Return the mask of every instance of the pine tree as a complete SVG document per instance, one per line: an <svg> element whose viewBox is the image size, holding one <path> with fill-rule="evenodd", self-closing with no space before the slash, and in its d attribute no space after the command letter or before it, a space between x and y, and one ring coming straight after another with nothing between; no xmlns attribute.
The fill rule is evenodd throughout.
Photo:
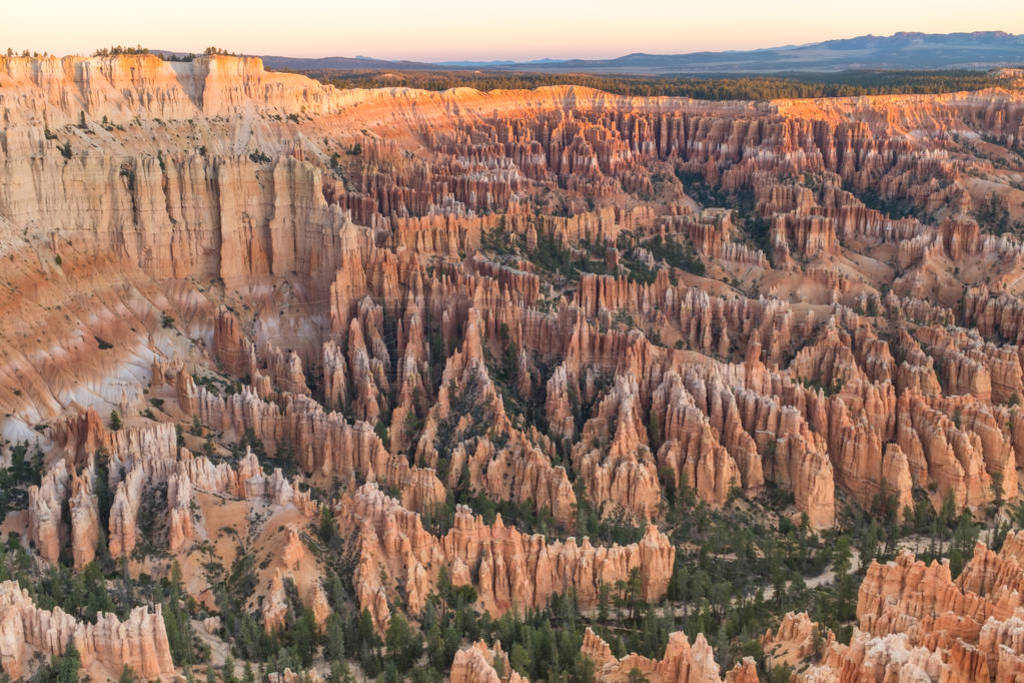
<svg viewBox="0 0 1024 683"><path fill-rule="evenodd" d="M422 643L421 636L413 630L401 612L397 612L392 616L386 636L386 643L389 657L395 662L400 672L407 672L422 653Z"/></svg>
<svg viewBox="0 0 1024 683"><path fill-rule="evenodd" d="M342 618L337 613L333 613L327 618L325 637L325 651L328 659L335 660L339 660L345 658L344 626L342 622Z"/></svg>
<svg viewBox="0 0 1024 683"><path fill-rule="evenodd" d="M292 630L292 641L295 649L299 654L303 667L308 668L312 665L312 658L316 645L316 631L315 620L311 609L304 608L300 617L296 622Z"/></svg>
<svg viewBox="0 0 1024 683"><path fill-rule="evenodd" d="M639 668L633 667L628 674L628 679L629 683L641 683L645 682L649 680L642 672Z"/></svg>
<svg viewBox="0 0 1024 683"><path fill-rule="evenodd" d="M164 603L162 611L170 649L174 661L179 665L189 665L193 663L191 620L187 611L180 605L185 596L182 587L182 572L179 564L176 560L172 565L167 597Z"/></svg>
<svg viewBox="0 0 1024 683"><path fill-rule="evenodd" d="M229 654L228 654L222 666L222 679L224 683L238 683L234 674L235 668L234 658Z"/></svg>
<svg viewBox="0 0 1024 683"><path fill-rule="evenodd" d="M59 658L55 658L52 668L55 683L77 683L78 679L78 675L81 663L79 654L73 644L69 643L63 654Z"/></svg>
<svg viewBox="0 0 1024 683"><path fill-rule="evenodd" d="M331 662L330 671L328 679L331 683L347 683L353 680L352 676L347 663L344 659L336 659Z"/></svg>
<svg viewBox="0 0 1024 683"><path fill-rule="evenodd" d="M520 642L515 642L512 646L509 655L510 667L524 676L530 676L531 672L530 664L534 660L531 654Z"/></svg>
<svg viewBox="0 0 1024 683"><path fill-rule="evenodd" d="M662 438L660 420L657 414L652 410L649 417L648 424L648 430L649 444L652 451L656 451L661 442Z"/></svg>

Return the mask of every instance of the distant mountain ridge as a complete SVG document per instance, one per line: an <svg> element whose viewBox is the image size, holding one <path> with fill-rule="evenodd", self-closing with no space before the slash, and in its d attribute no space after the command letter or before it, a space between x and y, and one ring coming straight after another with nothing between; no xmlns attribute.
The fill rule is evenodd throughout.
<svg viewBox="0 0 1024 683"><path fill-rule="evenodd" d="M745 50L667 54L634 53L612 59L543 59L521 62L503 60L483 61L455 60L435 63L385 60L366 57L297 58L278 56L263 56L264 64L271 69L303 70L314 69L385 69L406 70L463 69L649 75L717 73L769 73L791 71L817 72L859 69L985 69L994 67L1024 65L1024 36L998 31L983 31L970 33L931 34L903 31L889 36L866 35L807 44Z"/></svg>

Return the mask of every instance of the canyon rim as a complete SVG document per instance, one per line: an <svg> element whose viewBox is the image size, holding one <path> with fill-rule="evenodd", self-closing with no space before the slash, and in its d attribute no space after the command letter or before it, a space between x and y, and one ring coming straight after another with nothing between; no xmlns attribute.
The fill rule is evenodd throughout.
<svg viewBox="0 0 1024 683"><path fill-rule="evenodd" d="M1024 345L1024 71L1010 67L900 77L879 92L826 97L796 77L711 81L716 88L777 88L781 96L711 97L637 93L652 82L614 74L605 89L500 70L509 87L474 89L475 69L430 76L455 87L336 87L331 74L270 71L259 58L212 49L199 56L120 48L88 56L0 55L0 670L9 680L294 680L903 681L1024 681ZM373 78L421 79L415 70ZM697 87L671 77L656 87Z"/></svg>

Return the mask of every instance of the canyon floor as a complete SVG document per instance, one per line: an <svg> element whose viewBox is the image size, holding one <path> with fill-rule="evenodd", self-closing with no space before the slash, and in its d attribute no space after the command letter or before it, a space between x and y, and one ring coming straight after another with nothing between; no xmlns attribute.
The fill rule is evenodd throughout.
<svg viewBox="0 0 1024 683"><path fill-rule="evenodd" d="M752 102L621 96L569 85L520 90L335 89L300 75L266 71L259 59L213 55L172 63L148 54L86 58L0 57L0 668L10 680L296 680L905 681L1024 680L1024 405L1024 91L1012 85L972 92Z"/></svg>

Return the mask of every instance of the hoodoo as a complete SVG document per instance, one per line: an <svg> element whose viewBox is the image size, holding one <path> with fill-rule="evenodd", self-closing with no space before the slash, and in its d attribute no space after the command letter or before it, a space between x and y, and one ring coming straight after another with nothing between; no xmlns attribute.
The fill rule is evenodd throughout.
<svg viewBox="0 0 1024 683"><path fill-rule="evenodd" d="M267 71L261 59L219 53L179 58L121 49L91 57L0 56L0 666L11 679L220 677L224 680L376 679L508 683L544 679L632 681L1016 680L1024 675L1024 534L1019 470L1024 464L1024 97L1012 73L987 74L994 87L959 90L913 83L875 96L729 99L623 95L574 84L497 89L335 88L330 75ZM608 76L606 90L639 93L639 85Z"/></svg>

